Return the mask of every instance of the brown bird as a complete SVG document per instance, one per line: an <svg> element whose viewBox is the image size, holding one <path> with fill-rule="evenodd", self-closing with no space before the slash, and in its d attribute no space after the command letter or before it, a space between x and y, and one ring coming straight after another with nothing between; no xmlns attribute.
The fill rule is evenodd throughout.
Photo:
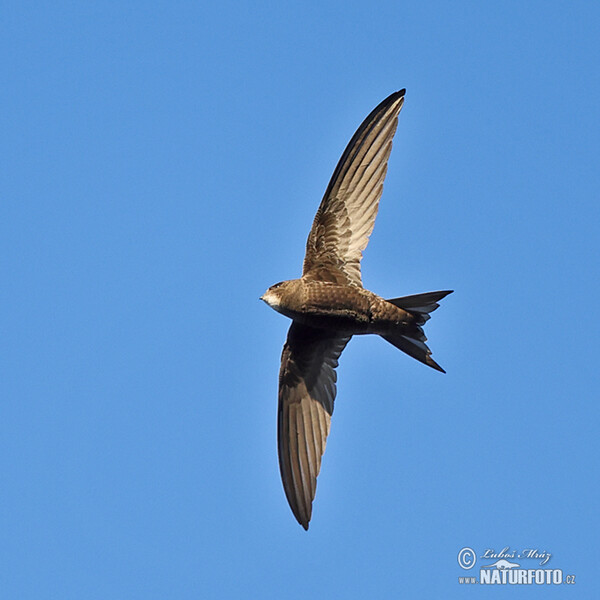
<svg viewBox="0 0 600 600"><path fill-rule="evenodd" d="M282 353L279 380L278 431L279 464L285 492L294 515L304 529L308 529L320 466L330 428L336 393L336 372L339 356L354 334L377 334L404 352L436 370L445 372L431 357L422 326L438 306L438 302L452 291L439 291L386 300L362 287L360 262L374 225L400 110L403 106L405 89L390 95L369 114L353 136L337 165L315 217L307 242L302 277L272 285L261 298L274 309L293 320Z"/></svg>

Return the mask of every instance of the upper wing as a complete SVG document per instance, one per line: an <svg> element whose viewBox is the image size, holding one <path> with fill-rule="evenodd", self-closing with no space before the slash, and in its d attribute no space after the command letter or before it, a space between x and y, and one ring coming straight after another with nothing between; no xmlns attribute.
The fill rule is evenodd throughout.
<svg viewBox="0 0 600 600"><path fill-rule="evenodd" d="M350 141L337 165L316 215L307 243L303 272L304 277L361 285L360 261L373 227L377 212L399 114L403 104L405 89L392 94L377 106L363 122Z"/></svg>
<svg viewBox="0 0 600 600"><path fill-rule="evenodd" d="M316 490L316 479L320 471L321 459L325 449L336 392L336 369L339 356L351 337L339 337L332 333L295 323L290 327L282 355L279 380L278 435L278 449L280 470L287 499L298 522L306 529L311 518L312 504Z"/></svg>

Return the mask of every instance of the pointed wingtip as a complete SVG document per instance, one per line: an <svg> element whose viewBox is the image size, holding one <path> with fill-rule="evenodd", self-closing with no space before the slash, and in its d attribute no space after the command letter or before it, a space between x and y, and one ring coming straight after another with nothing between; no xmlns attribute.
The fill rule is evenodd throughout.
<svg viewBox="0 0 600 600"><path fill-rule="evenodd" d="M292 509L295 517L297 521L302 527L306 531L308 531L311 518L312 508L312 502L308 514L300 514L295 511L297 510Z"/></svg>
<svg viewBox="0 0 600 600"><path fill-rule="evenodd" d="M453 293L455 291L453 290L442 290L437 293L441 295L438 297L438 301Z"/></svg>
<svg viewBox="0 0 600 600"><path fill-rule="evenodd" d="M389 106L398 101L401 100L403 101L405 94L406 90L404 87L403 89L396 91L392 93L387 97L374 109L373 113L386 106Z"/></svg>
<svg viewBox="0 0 600 600"><path fill-rule="evenodd" d="M431 367L440 372L445 374L446 372L442 367L431 358L432 357L427 355L426 360L427 365Z"/></svg>
<svg viewBox="0 0 600 600"><path fill-rule="evenodd" d="M401 98L403 99L405 95L407 89L403 88L402 89L391 94L389 97L390 100L397 100Z"/></svg>

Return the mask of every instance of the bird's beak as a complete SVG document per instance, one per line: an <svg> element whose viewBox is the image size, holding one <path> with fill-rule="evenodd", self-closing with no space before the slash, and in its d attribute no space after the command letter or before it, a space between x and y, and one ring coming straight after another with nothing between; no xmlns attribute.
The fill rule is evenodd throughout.
<svg viewBox="0 0 600 600"><path fill-rule="evenodd" d="M264 302L264 295L263 295L259 297L259 300L263 300Z"/></svg>

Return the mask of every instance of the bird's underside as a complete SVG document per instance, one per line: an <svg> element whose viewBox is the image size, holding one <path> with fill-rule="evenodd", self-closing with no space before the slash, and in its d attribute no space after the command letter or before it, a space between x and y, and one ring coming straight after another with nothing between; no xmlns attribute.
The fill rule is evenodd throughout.
<svg viewBox="0 0 600 600"><path fill-rule="evenodd" d="M374 225L398 117L404 100L404 89L389 96L365 119L346 148L336 168L317 213L308 238L302 278L273 285L262 297L271 307L293 320L282 353L279 379L278 446L280 470L287 499L298 522L308 530L318 476L329 430L336 392L336 370L339 357L352 335L374 333L428 366L443 371L431 357L422 326L449 291L432 292L386 300L362 287L360 261Z"/></svg>

